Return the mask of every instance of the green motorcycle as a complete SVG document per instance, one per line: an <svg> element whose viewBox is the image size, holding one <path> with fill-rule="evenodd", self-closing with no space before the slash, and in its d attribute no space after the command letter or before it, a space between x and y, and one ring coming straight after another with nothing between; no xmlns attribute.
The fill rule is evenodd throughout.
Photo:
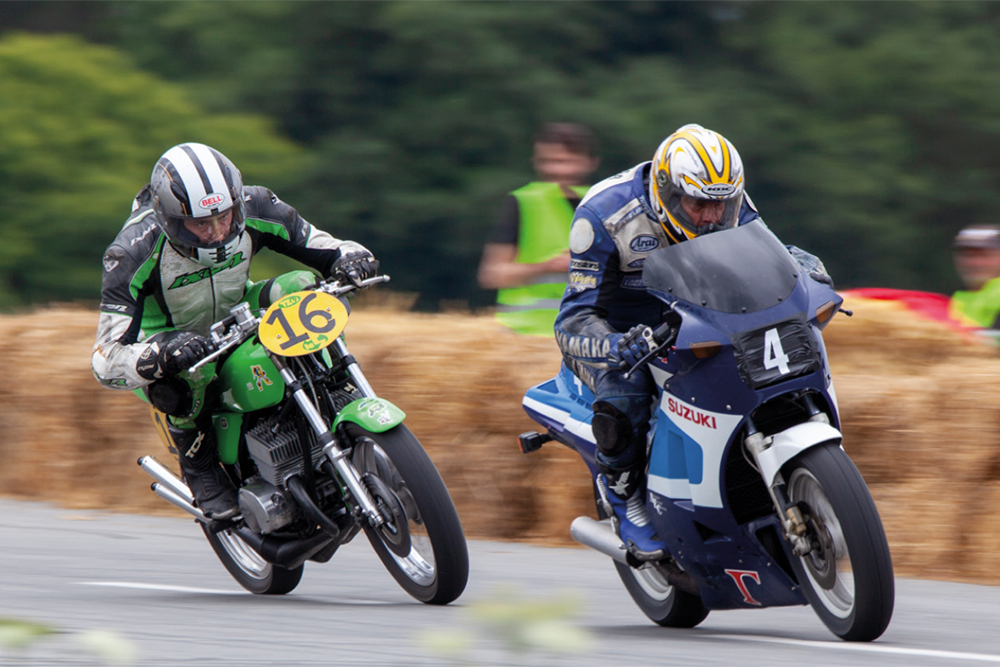
<svg viewBox="0 0 1000 667"><path fill-rule="evenodd" d="M152 456L141 457L138 464L157 481L152 486L154 493L194 516L223 565L244 588L256 594L286 594L298 586L306 561L325 562L363 529L383 564L407 593L427 604L446 604L458 598L467 584L469 564L467 546L459 518L446 486L420 443L404 423L404 412L375 394L341 336L349 317L344 294L388 280L388 276L377 276L355 284L330 281L283 297L260 316L241 302L210 333L218 349L189 370L216 363L219 404L212 416L221 461L239 490L240 517L230 521L214 521L203 516L186 484Z"/></svg>

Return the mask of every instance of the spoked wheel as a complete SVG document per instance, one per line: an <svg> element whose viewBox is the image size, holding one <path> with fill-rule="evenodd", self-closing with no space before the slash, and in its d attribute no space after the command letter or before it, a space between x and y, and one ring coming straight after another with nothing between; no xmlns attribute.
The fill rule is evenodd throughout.
<svg viewBox="0 0 1000 667"><path fill-rule="evenodd" d="M617 561L613 561L619 576L633 600L649 619L663 627L682 628L692 628L698 625L707 617L709 610L705 608L700 597L681 590L670 584L663 573L652 565L637 569ZM598 499L597 508L599 517L603 520L608 517ZM595 486L595 498L599 495Z"/></svg>
<svg viewBox="0 0 1000 667"><path fill-rule="evenodd" d="M346 428L354 443L353 462L380 510L386 524L376 529L365 524L366 535L386 568L404 590L416 599L429 604L446 604L458 598L466 586L469 568L467 545L457 512L441 477L417 439L404 424L383 433L372 433L355 424L348 424Z"/></svg>
<svg viewBox="0 0 1000 667"><path fill-rule="evenodd" d="M870 641L879 637L889 624L894 606L894 583L890 552L877 510L863 479L851 460L837 445L810 448L785 467L789 499L803 510L813 547L811 553L791 560L805 595L821 620L835 634L845 640Z"/></svg>
<svg viewBox="0 0 1000 667"><path fill-rule="evenodd" d="M220 560L236 581L246 589L256 594L280 595L290 592L298 585L303 573L304 565L288 569L267 562L240 537L230 531L212 532L207 526L201 525L210 544Z"/></svg>

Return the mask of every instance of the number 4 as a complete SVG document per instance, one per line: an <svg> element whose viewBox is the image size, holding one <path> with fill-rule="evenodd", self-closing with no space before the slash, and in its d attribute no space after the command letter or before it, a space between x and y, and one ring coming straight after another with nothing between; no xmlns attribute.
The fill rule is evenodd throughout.
<svg viewBox="0 0 1000 667"><path fill-rule="evenodd" d="M777 368L782 375L790 373L788 365L788 355L784 353L777 328L773 328L765 332L764 351L764 368L771 369Z"/></svg>

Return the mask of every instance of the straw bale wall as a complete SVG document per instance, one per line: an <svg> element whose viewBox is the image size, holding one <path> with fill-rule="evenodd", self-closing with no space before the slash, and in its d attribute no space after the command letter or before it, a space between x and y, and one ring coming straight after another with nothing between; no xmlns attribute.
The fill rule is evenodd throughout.
<svg viewBox="0 0 1000 667"><path fill-rule="evenodd" d="M894 304L856 299L846 303L856 317L837 317L826 332L848 451L868 481L886 526L897 575L1000 584L1000 359L991 347L936 323L918 319ZM554 375L560 359L553 340L518 337L496 326L490 317L456 313L418 314L362 302L347 329L348 344L376 390L407 412L407 423L423 442L449 487L469 537L570 546L568 525L575 516L594 513L586 466L571 451L553 442L527 457L516 448L517 433L535 428L519 406L525 389ZM68 507L147 513L180 513L150 493L148 477L135 465L139 456L152 453L170 462L151 425L147 407L130 393L103 389L92 377L89 366L97 313L78 307L59 307L0 318L0 362L5 380L0 389L0 495L52 502Z"/></svg>

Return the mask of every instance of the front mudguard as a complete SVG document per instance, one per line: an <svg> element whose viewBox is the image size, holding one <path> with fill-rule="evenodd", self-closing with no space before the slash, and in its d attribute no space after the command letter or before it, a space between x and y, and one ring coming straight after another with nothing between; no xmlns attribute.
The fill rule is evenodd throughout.
<svg viewBox="0 0 1000 667"><path fill-rule="evenodd" d="M772 486L777 475L784 464L807 449L817 445L833 442L840 444L842 440L842 435L840 431L826 423L814 421L807 421L791 427L774 435L770 446L758 455L758 459L761 469L761 474L768 487Z"/></svg>
<svg viewBox="0 0 1000 667"><path fill-rule="evenodd" d="M333 430L336 431L341 424L345 422L355 423L371 433L379 433L387 431L402 423L405 418L405 413L389 401L380 398L368 397L355 400L343 408L336 417L333 424Z"/></svg>

